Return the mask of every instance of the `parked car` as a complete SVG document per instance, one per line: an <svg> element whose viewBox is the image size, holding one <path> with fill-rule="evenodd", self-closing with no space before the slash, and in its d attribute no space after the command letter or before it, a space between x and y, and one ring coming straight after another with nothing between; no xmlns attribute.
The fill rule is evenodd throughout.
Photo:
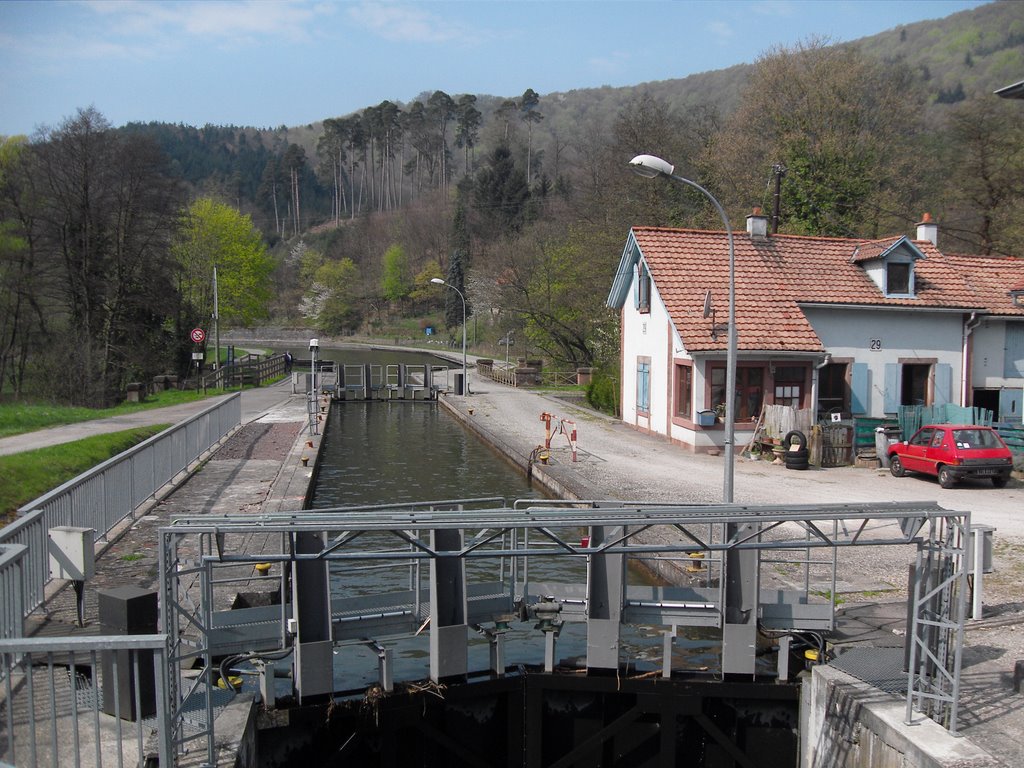
<svg viewBox="0 0 1024 768"><path fill-rule="evenodd" d="M890 445L888 451L891 475L901 477L909 471L936 476L940 485L948 489L963 478L989 478L997 489L1006 485L1013 467L1012 454L997 432L987 426L938 424L922 426L910 439Z"/></svg>

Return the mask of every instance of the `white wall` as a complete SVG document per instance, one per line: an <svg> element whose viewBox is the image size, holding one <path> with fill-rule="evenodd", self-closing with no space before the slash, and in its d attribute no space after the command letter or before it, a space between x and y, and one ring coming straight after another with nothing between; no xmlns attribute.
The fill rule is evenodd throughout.
<svg viewBox="0 0 1024 768"><path fill-rule="evenodd" d="M829 353L835 358L849 358L868 365L869 393L867 407L867 416L880 417L884 416L885 365L898 363L901 358L935 359L938 363L950 365L952 369L951 402L960 402L961 393L962 331L963 316L959 313L921 310L898 311L879 309L805 307L804 313Z"/></svg>
<svg viewBox="0 0 1024 768"><path fill-rule="evenodd" d="M667 358L670 351L670 324L667 311L656 286L652 280L650 313L641 313L636 310L633 299L636 279L635 270L629 296L623 308L622 319L623 346L622 363L623 367L622 386L622 417L625 422L663 434L668 434L669 419L668 415L671 374L671 361ZM650 418L638 416L636 409L636 368L638 356L649 356L651 360L650 385Z"/></svg>
<svg viewBox="0 0 1024 768"><path fill-rule="evenodd" d="M971 363L972 385L977 388L1021 388L1024 384L1024 378L1005 378L1006 320L990 318L982 321L974 330L972 336L972 359Z"/></svg>

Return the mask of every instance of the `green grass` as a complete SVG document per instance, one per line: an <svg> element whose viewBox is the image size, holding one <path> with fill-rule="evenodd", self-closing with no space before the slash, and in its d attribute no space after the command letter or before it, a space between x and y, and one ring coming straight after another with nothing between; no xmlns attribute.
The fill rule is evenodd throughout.
<svg viewBox="0 0 1024 768"><path fill-rule="evenodd" d="M161 407L176 405L201 399L208 396L194 391L168 390L157 394L148 396L143 402L137 403L126 402L112 408L98 409L48 404L0 403L0 438L30 432L52 426L68 424L97 419ZM211 390L210 395L221 394Z"/></svg>
<svg viewBox="0 0 1024 768"><path fill-rule="evenodd" d="M143 427L96 436L69 443L0 457L0 523L5 524L12 519L17 508L55 488L85 471L156 434L170 426L166 424Z"/></svg>

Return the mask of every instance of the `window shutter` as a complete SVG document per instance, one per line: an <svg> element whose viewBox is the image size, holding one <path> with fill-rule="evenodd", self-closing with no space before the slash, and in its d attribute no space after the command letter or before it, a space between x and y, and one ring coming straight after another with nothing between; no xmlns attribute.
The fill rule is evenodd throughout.
<svg viewBox="0 0 1024 768"><path fill-rule="evenodd" d="M1003 377L1008 378L1015 378L1024 377L1024 323L1017 323L1007 322L1005 330L1005 349Z"/></svg>
<svg viewBox="0 0 1024 768"><path fill-rule="evenodd" d="M944 405L951 402L952 388L952 366L949 364L939 363L934 366L933 371L934 376L933 399L932 405Z"/></svg>
<svg viewBox="0 0 1024 768"><path fill-rule="evenodd" d="M868 378L868 365L865 363L853 363L851 367L851 412L854 414L864 414L868 412L869 399Z"/></svg>
<svg viewBox="0 0 1024 768"><path fill-rule="evenodd" d="M642 276L642 272L640 268L639 261L636 266L634 277L634 309L639 310L640 306L640 296Z"/></svg>
<svg viewBox="0 0 1024 768"><path fill-rule="evenodd" d="M901 374L901 366L896 363L885 364L884 413L897 413L900 404Z"/></svg>

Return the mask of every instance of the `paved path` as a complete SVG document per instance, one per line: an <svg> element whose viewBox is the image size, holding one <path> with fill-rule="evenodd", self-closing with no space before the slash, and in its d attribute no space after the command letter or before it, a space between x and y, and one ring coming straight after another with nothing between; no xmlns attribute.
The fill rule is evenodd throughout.
<svg viewBox="0 0 1024 768"><path fill-rule="evenodd" d="M176 424L211 406L225 395L167 407L151 409L100 419L53 427L0 439L0 456L76 441L96 435L121 431L140 426L159 424ZM291 396L291 380L284 380L272 386L242 390L242 422L246 423Z"/></svg>

